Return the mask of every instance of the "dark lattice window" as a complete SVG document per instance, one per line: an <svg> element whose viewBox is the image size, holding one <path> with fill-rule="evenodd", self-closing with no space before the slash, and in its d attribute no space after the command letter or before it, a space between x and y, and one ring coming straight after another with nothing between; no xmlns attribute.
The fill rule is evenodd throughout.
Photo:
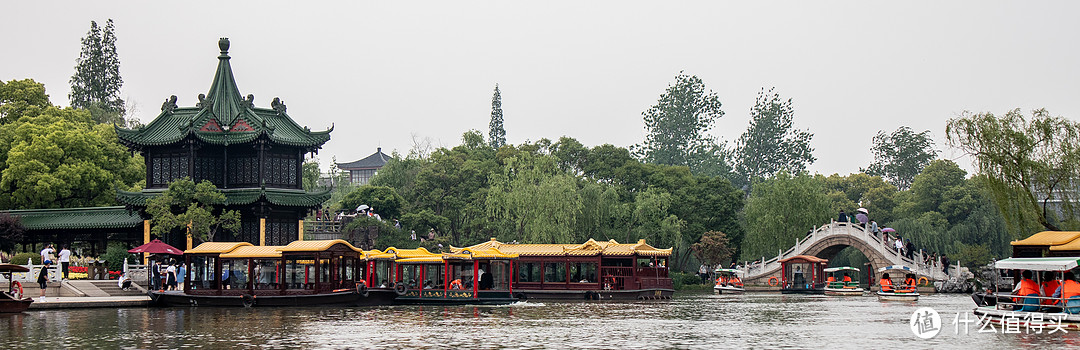
<svg viewBox="0 0 1080 350"><path fill-rule="evenodd" d="M164 187L174 180L181 178L190 176L188 165L188 157L184 154L160 154L152 157L150 176L151 187Z"/></svg>
<svg viewBox="0 0 1080 350"><path fill-rule="evenodd" d="M297 240L299 227L297 220L275 219L267 219L267 245L286 245L291 242Z"/></svg>

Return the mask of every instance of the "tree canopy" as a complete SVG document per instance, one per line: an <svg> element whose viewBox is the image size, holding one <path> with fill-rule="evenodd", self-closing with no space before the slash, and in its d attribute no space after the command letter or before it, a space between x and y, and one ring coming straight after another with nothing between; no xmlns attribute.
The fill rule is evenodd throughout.
<svg viewBox="0 0 1080 350"><path fill-rule="evenodd" d="M190 228L189 232L197 241L214 241L218 234L224 232L237 233L240 228L240 213L235 210L224 210L225 196L210 182L206 180L196 183L188 178L181 178L170 183L168 189L147 202L146 212L151 216L151 231L160 237L164 237L179 228Z"/></svg>
<svg viewBox="0 0 1080 350"><path fill-rule="evenodd" d="M35 107L39 110L52 106L48 96L45 92L44 84L35 81L31 79L25 79L21 80L13 80L6 82L0 81L0 124L7 124L24 115L30 113L36 114L40 112L30 112L28 109Z"/></svg>
<svg viewBox="0 0 1080 350"><path fill-rule="evenodd" d="M696 173L707 171L717 172L717 168L724 168L723 162L724 151L708 133L716 119L724 116L718 96L715 92L707 91L704 83L699 77L681 73L676 76L675 83L670 85L655 104L642 113L648 134L643 143L634 147L635 154L647 163L665 165L687 166Z"/></svg>
<svg viewBox="0 0 1080 350"><path fill-rule="evenodd" d="M767 179L781 171L792 173L802 172L816 160L810 142L813 136L810 132L797 130L793 128L794 110L791 98L784 100L772 88L767 91L763 89L759 93L755 103L750 112L750 124L747 130L741 135L736 143L736 159L735 172L741 185L751 185L756 179Z"/></svg>
<svg viewBox="0 0 1080 350"><path fill-rule="evenodd" d="M503 123L503 114L501 96L500 90L498 84L496 84L492 99L492 108L489 126L489 138L491 147L497 149L506 144L506 140L505 136L506 132Z"/></svg>
<svg viewBox="0 0 1080 350"><path fill-rule="evenodd" d="M821 182L806 173L791 174L782 170L772 178L755 183L746 204L744 215L746 236L743 242L741 260L755 260L763 257L768 258L776 256L778 252L792 246L796 240L805 236L808 230L828 222L836 209L830 207L830 201Z"/></svg>
<svg viewBox="0 0 1080 350"><path fill-rule="evenodd" d="M125 103L120 97L120 90L123 84L119 68L119 57L116 51L116 40L113 21L109 18L104 28L99 27L95 21L91 21L90 29L82 40L82 48L75 68L75 72L70 80L71 90L69 97L71 107L89 109L96 108L102 111L103 120L98 122L122 124L125 113Z"/></svg>
<svg viewBox="0 0 1080 350"><path fill-rule="evenodd" d="M861 169L867 174L873 176L881 176L900 190L905 190L909 188L915 176L937 156L937 151L933 149L934 144L929 130L918 133L913 132L908 126L902 126L889 135L880 130L873 139L872 151L875 159L866 169Z"/></svg>

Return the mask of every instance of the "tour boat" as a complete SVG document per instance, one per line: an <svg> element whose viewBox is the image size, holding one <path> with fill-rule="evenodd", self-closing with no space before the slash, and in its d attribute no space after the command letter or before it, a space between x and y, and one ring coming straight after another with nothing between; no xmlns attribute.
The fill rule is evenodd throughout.
<svg viewBox="0 0 1080 350"><path fill-rule="evenodd" d="M822 271L830 275L824 288L825 295L840 296L862 296L865 290L859 286L858 276L859 268L846 267L837 267L827 268ZM851 278L853 276L856 278Z"/></svg>
<svg viewBox="0 0 1080 350"><path fill-rule="evenodd" d="M803 255L799 255L780 260L781 266L781 275L780 282L782 294L824 294L825 279L824 269L827 264L828 260L813 256ZM769 281L770 285L774 285L776 277L772 277Z"/></svg>
<svg viewBox="0 0 1080 350"><path fill-rule="evenodd" d="M493 248L479 250L464 249L456 253L432 254L428 256L399 259L395 261L395 275L397 280L394 289L398 296L395 300L395 304L427 305L449 305L478 304L482 305L505 304L516 302L520 299L514 294L511 272L516 255L503 253Z"/></svg>
<svg viewBox="0 0 1080 350"><path fill-rule="evenodd" d="M1037 294L1021 295L1012 295L1010 291L990 292L983 296L974 298L977 307L973 311L978 318L1000 326L1015 326L1021 329L1043 329L1047 331L1059 328L1069 331L1080 331L1080 295L1069 298L1052 298L1052 291L1045 291L1041 294L1051 294L1051 296L1041 296ZM1012 270L1017 277L1022 270L1034 271L1037 280L1048 272L1055 276L1043 282L1055 282L1059 285L1065 284L1062 273L1078 268L1080 257L1045 257L1041 258L1010 258L995 262L995 268L1001 270Z"/></svg>
<svg viewBox="0 0 1080 350"><path fill-rule="evenodd" d="M481 251L491 248L497 249L501 252L518 256L513 265L514 291L529 299L637 300L648 299L670 299L674 292L673 283L668 274L668 261L673 249L657 249L640 240L635 243L620 243L614 240L606 241L589 240L581 244L533 244L505 243L493 240L465 248L450 247L453 254L464 250Z"/></svg>
<svg viewBox="0 0 1080 350"><path fill-rule="evenodd" d="M25 273L31 271L23 266L11 264L0 264L0 274L9 281L9 287L7 291L0 293L0 313L19 313L27 310L33 302L33 299L25 296L21 283L14 280L13 273L18 272Z"/></svg>
<svg viewBox="0 0 1080 350"><path fill-rule="evenodd" d="M908 267L901 265L884 266L878 269L878 273L884 273L882 280L888 279L891 283L891 287L883 287L876 293L878 297L879 301L906 301L911 302L919 300L919 294L917 290L914 271ZM898 274L904 274L904 279L898 279L893 276L886 277L888 270ZM897 283L896 280L900 280L904 283Z"/></svg>
<svg viewBox="0 0 1080 350"><path fill-rule="evenodd" d="M742 271L735 269L721 269L719 268L714 271L717 275L716 283L713 289L715 294L741 294L745 292L744 284L738 275Z"/></svg>
<svg viewBox="0 0 1080 350"><path fill-rule="evenodd" d="M391 304L396 295L391 291L369 289L368 282L364 280L364 253L343 239L318 241L295 241L285 246L255 246L245 242L207 242L185 252L185 264L188 276L181 291L151 291L150 295L156 304L166 306L292 306L337 305L350 306Z"/></svg>

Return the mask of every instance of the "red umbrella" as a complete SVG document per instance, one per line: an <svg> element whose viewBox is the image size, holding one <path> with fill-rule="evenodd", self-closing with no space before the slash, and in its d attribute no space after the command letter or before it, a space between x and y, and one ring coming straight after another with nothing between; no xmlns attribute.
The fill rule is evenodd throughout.
<svg viewBox="0 0 1080 350"><path fill-rule="evenodd" d="M127 252L132 253L141 253L160 254L183 255L182 251L163 242L158 239L156 239L144 245L132 249Z"/></svg>

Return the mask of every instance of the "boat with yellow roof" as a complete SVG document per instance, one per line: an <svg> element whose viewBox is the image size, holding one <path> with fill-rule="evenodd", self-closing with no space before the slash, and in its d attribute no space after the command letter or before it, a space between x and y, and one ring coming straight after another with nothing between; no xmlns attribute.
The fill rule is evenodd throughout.
<svg viewBox="0 0 1080 350"><path fill-rule="evenodd" d="M398 295L394 304L447 305L474 304L507 304L520 300L513 292L512 268L517 255L504 253L493 248L475 250L463 249L456 253L429 254L425 256L414 256L395 260L397 280L393 288Z"/></svg>
<svg viewBox="0 0 1080 350"><path fill-rule="evenodd" d="M150 295L156 304L167 306L244 306L377 305L388 305L397 297L395 293L368 289L368 282L362 277L368 274L365 253L342 239L315 241L296 241L284 246L257 246L244 242L207 242L185 252L185 265L188 275L183 291L151 291Z"/></svg>
<svg viewBox="0 0 1080 350"><path fill-rule="evenodd" d="M589 240L580 244L534 244L504 243L492 238L490 241L464 248L451 247L451 253L477 252L496 248L499 252L518 256L511 266L514 295L520 298L607 300L669 299L674 292L673 283L668 274L668 261L673 249L660 249L650 246L643 240L633 243L620 243L614 240L606 241Z"/></svg>

